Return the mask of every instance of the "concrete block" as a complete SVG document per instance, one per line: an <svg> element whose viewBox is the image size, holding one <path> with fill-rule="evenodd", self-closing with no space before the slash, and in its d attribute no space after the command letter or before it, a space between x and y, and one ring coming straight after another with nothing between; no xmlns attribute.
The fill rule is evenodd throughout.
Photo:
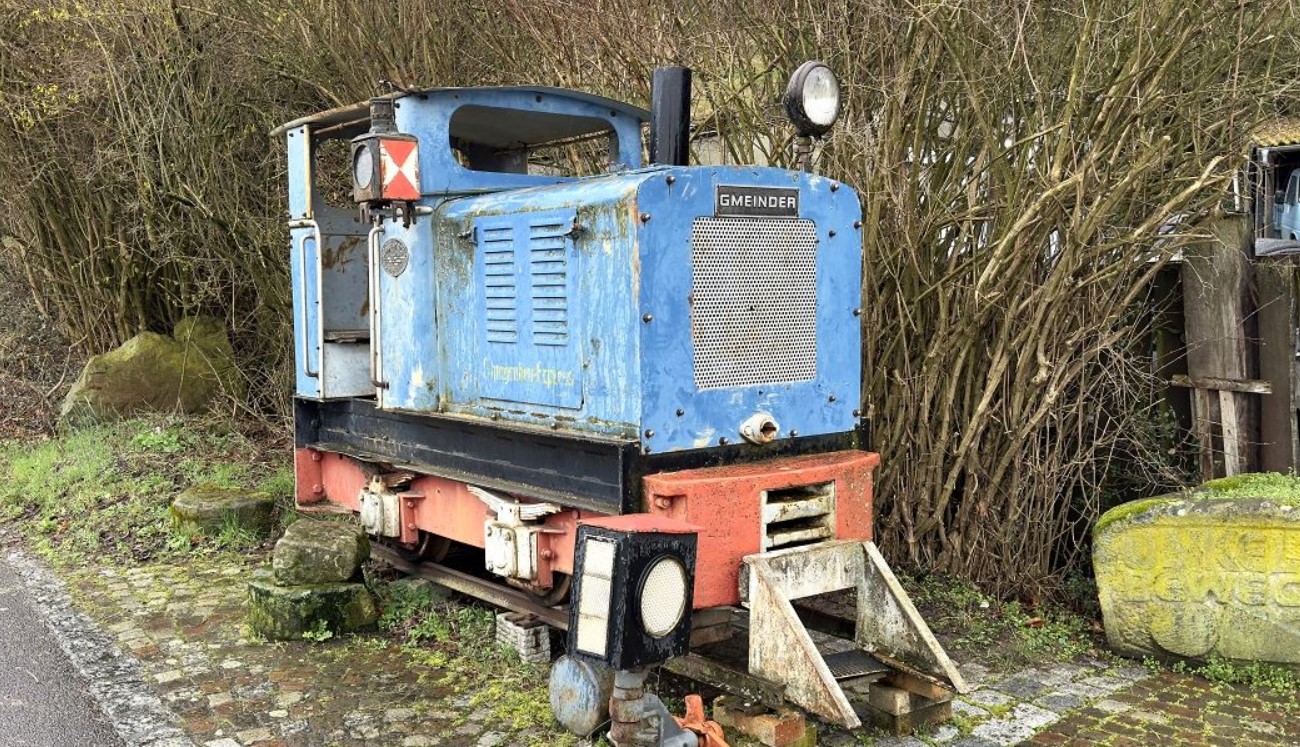
<svg viewBox="0 0 1300 747"><path fill-rule="evenodd" d="M256 633L270 640L288 640L301 639L304 633L314 632L321 627L335 634L344 634L359 631L374 625L378 618L378 609L370 593L364 585L355 583L338 583L292 586L279 586L266 574L259 574L249 583L248 620L250 628Z"/></svg>
<svg viewBox="0 0 1300 747"><path fill-rule="evenodd" d="M901 736L911 734L928 729L951 718L952 714L952 701L931 702L927 705L920 705L925 701L918 699L910 710L895 714L876 708L869 702L855 703L856 709L862 720L889 734Z"/></svg>
<svg viewBox="0 0 1300 747"><path fill-rule="evenodd" d="M277 583L286 586L337 583L350 581L369 555L369 542L363 530L352 521L333 521L321 519L300 519L289 526L285 534L277 543L273 552L272 564Z"/></svg>
<svg viewBox="0 0 1300 747"><path fill-rule="evenodd" d="M877 683L873 683L870 687L868 693L868 701L872 707L892 715L897 715L909 712L912 708L912 694L905 690Z"/></svg>
<svg viewBox="0 0 1300 747"><path fill-rule="evenodd" d="M184 490L174 500L170 509L171 516L177 531L188 535L195 534L216 535L231 525L257 535L266 535L272 527L272 517L275 507L274 496L264 492L225 488L211 485L201 485Z"/></svg>
<svg viewBox="0 0 1300 747"><path fill-rule="evenodd" d="M516 651L522 660L533 663L545 664L551 661L550 629L546 624L531 614L514 612L507 612L496 615L496 641L499 645Z"/></svg>

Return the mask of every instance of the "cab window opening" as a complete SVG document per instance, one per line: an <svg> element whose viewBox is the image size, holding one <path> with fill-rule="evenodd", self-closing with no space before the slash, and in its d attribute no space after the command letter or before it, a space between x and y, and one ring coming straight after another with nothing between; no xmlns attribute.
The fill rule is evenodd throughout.
<svg viewBox="0 0 1300 747"><path fill-rule="evenodd" d="M454 111L450 124L450 145L457 162L463 167L472 171L518 174L564 178L606 174L618 161L618 137L610 122L599 118L471 105L465 105Z"/></svg>

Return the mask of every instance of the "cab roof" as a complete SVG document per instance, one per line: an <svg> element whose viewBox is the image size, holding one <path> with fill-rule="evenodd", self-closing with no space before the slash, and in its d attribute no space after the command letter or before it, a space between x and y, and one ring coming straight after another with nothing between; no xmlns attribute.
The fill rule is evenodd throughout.
<svg viewBox="0 0 1300 747"><path fill-rule="evenodd" d="M1276 148L1283 148L1300 144L1300 119L1278 119L1261 126L1252 135L1252 141L1257 147Z"/></svg>
<svg viewBox="0 0 1300 747"><path fill-rule="evenodd" d="M649 121L650 114L647 110L616 100L584 92L554 87L515 86L511 87L438 87L412 91L398 92L385 96L399 101L408 97L454 96L460 92L496 92L506 94L517 94L521 100L527 96L547 96L593 104L641 122ZM368 130L370 118L369 100L331 109L293 120L278 127L271 132L272 137L280 137L290 130L309 125L315 133L324 134L327 130L339 137L349 137L362 134ZM528 108L519 107L519 120L512 121L508 128L511 141L547 142L587 132L590 128L588 118L576 116L566 125L564 116L528 117ZM471 116L463 120L466 127L473 127L481 142L483 133L489 133L502 127L498 116Z"/></svg>

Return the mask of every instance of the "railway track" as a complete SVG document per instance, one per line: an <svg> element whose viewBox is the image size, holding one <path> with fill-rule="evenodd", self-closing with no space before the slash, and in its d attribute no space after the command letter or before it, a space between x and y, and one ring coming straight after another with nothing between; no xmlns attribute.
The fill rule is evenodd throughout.
<svg viewBox="0 0 1300 747"><path fill-rule="evenodd" d="M463 594L497 606L534 615L551 627L560 630L567 630L569 622L567 609L544 606L527 593L464 572L431 562L413 562L402 557L395 549L372 542L371 557L381 560L400 572L425 579Z"/></svg>

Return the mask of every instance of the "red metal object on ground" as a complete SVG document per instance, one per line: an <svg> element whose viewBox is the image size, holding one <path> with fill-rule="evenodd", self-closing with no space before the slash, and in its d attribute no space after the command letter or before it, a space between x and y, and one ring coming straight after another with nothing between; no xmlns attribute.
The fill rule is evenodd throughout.
<svg viewBox="0 0 1300 747"><path fill-rule="evenodd" d="M700 738L699 747L730 747L725 740L723 728L717 722L706 720L704 708L701 696L697 694L690 694L685 697L685 713L683 717L674 717L680 726L694 733Z"/></svg>

